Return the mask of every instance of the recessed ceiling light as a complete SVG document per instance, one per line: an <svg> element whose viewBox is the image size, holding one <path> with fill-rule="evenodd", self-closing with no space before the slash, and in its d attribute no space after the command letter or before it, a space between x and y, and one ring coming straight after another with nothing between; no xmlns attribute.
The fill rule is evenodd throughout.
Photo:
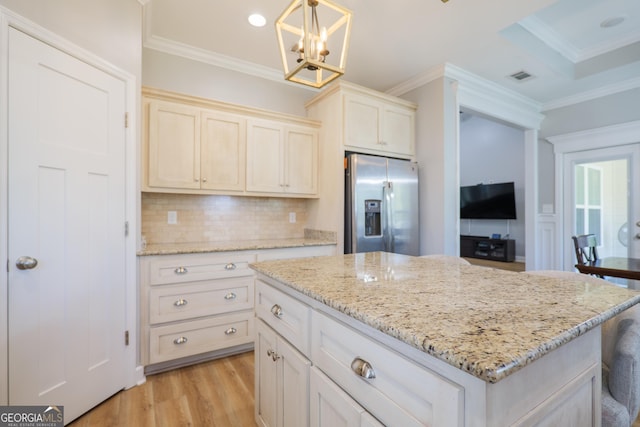
<svg viewBox="0 0 640 427"><path fill-rule="evenodd" d="M600 27L605 28L610 28L618 25L625 21L625 17L623 16L618 16L616 17L611 17L604 20L600 23Z"/></svg>
<svg viewBox="0 0 640 427"><path fill-rule="evenodd" d="M262 27L266 24L266 20L264 16L261 15L256 13L249 16L248 19L249 23L253 26L258 27Z"/></svg>

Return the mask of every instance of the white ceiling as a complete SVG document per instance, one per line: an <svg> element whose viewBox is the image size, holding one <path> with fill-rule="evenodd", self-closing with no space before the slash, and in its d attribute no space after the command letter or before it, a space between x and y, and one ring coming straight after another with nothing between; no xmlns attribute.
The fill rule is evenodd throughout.
<svg viewBox="0 0 640 427"><path fill-rule="evenodd" d="M333 0L353 12L352 33L344 79L379 91L389 91L448 63L522 94L540 103L544 110L640 86L640 0L450 0L446 3L436 0ZM284 81L274 23L291 0L150 0L145 7L145 46L272 79ZM250 26L246 17L257 11L267 18L267 26L260 28ZM608 28L600 27L603 20L616 17L625 17L621 24ZM509 75L524 70L535 77L517 82Z"/></svg>

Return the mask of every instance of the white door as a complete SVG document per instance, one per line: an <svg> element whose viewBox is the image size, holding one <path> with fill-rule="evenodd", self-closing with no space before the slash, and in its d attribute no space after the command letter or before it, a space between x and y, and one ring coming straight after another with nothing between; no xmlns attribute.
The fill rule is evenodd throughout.
<svg viewBox="0 0 640 427"><path fill-rule="evenodd" d="M125 324L125 146L125 83L17 30L9 29L9 145L8 223L9 361L9 404L64 405L66 423L86 411L122 388L124 384ZM24 269L18 268L20 257L32 257L38 264L23 262Z"/></svg>
<svg viewBox="0 0 640 427"><path fill-rule="evenodd" d="M625 256L640 258L640 144L630 144L608 148L596 149L564 154L564 229L563 233L566 244L565 259L565 270L572 270L576 261L571 235L595 233L598 243L598 257Z"/></svg>

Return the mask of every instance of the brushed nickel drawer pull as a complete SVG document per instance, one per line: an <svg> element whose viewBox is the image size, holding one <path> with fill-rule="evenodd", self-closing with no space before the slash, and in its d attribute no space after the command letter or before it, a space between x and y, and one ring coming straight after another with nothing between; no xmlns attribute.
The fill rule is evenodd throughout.
<svg viewBox="0 0 640 427"><path fill-rule="evenodd" d="M358 357L356 357L351 364L351 368L355 373L363 378L367 379L371 379L376 378L375 372L372 367L370 363Z"/></svg>
<svg viewBox="0 0 640 427"><path fill-rule="evenodd" d="M174 271L175 274L179 275L183 275L188 273L188 271L186 267L180 266L181 267L177 267Z"/></svg>
<svg viewBox="0 0 640 427"><path fill-rule="evenodd" d="M179 345L187 343L188 339L186 337L182 336L173 340L174 344Z"/></svg>
<svg viewBox="0 0 640 427"><path fill-rule="evenodd" d="M224 298L226 300L233 300L238 296L234 293L232 292L227 293Z"/></svg>
<svg viewBox="0 0 640 427"><path fill-rule="evenodd" d="M237 329L233 327L230 328L225 331L226 336L227 335L231 335L236 333L237 331Z"/></svg>
<svg viewBox="0 0 640 427"><path fill-rule="evenodd" d="M235 270L237 267L235 263L227 263L225 266L225 270L229 271L231 270Z"/></svg>
<svg viewBox="0 0 640 427"><path fill-rule="evenodd" d="M179 307L184 306L188 304L188 301L182 298L181 298L174 302L174 306Z"/></svg>
<svg viewBox="0 0 640 427"><path fill-rule="evenodd" d="M279 319L281 319L284 313L283 312L282 308L277 304L275 304L271 309L272 314Z"/></svg>

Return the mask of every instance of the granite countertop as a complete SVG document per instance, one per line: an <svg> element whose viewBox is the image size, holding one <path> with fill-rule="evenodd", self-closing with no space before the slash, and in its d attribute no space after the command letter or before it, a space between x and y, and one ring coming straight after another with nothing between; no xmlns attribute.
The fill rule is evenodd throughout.
<svg viewBox="0 0 640 427"><path fill-rule="evenodd" d="M250 265L257 271L326 305L490 383L495 383L554 349L581 335L640 301L640 292L606 284L601 286L581 281L559 279L476 266L458 265L436 260L380 252L290 260L258 262Z"/></svg>
<svg viewBox="0 0 640 427"><path fill-rule="evenodd" d="M137 252L138 256L181 254L236 251L266 249L289 248L312 246L316 246L335 245L337 241L329 239L303 238L289 238L287 239L267 239L243 240L212 242L176 243L150 244L144 249Z"/></svg>

